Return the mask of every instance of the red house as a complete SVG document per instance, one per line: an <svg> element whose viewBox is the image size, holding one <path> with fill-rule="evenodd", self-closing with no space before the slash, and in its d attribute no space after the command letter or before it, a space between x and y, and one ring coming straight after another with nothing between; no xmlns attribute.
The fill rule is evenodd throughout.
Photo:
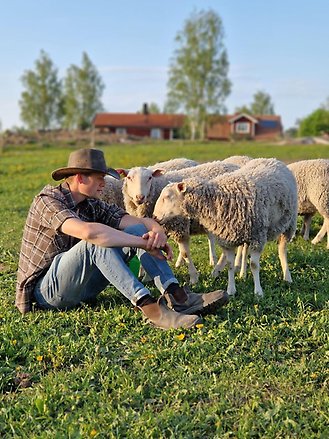
<svg viewBox="0 0 329 439"><path fill-rule="evenodd" d="M185 116L176 114L152 114L145 112L141 113L97 113L93 121L94 128L100 132L106 132L123 136L128 135L143 137L149 137L155 139L159 139L170 140L177 137L177 131L182 128L185 120Z"/></svg>
<svg viewBox="0 0 329 439"><path fill-rule="evenodd" d="M143 113L99 113L94 117L93 126L98 132L114 134L124 136L128 135L142 137L149 137L155 139L171 140L178 137L178 132L184 125L187 116L180 114L149 114L145 105ZM280 116L272 115L251 115L243 113L232 115L214 115L209 117L206 134L206 139L211 140L222 140L226 141L231 139L240 140L238 139L261 140L275 140L282 136L283 129Z"/></svg>
<svg viewBox="0 0 329 439"><path fill-rule="evenodd" d="M273 140L282 136L283 129L280 116L274 115L251 115L244 113L232 115L214 116L210 117L207 129L206 138L210 140L226 140L233 139L237 140L241 139L260 140Z"/></svg>

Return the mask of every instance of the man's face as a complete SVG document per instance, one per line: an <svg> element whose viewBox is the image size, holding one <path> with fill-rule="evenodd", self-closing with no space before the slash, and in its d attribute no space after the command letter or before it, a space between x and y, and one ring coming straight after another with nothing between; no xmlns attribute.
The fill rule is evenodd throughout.
<svg viewBox="0 0 329 439"><path fill-rule="evenodd" d="M80 193L84 195L88 198L99 198L100 195L105 184L104 178L106 174L102 173L92 173L90 174L81 174L81 179L79 189Z"/></svg>

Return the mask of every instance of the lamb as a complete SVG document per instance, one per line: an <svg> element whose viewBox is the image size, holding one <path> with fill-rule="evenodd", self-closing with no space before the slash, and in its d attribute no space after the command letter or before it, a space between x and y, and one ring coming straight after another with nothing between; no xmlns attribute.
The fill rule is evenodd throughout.
<svg viewBox="0 0 329 439"><path fill-rule="evenodd" d="M228 285L227 290L230 295L234 295L236 291L234 276L234 248L247 243L250 253L250 265L254 281L254 291L257 296L263 296L263 291L260 283L259 274L260 269L259 260L264 247L267 241L279 237L278 249L284 280L292 282L287 260L287 242L291 240L295 233L297 220L297 188L296 181L292 173L285 164L275 159L254 159L238 170L223 175L208 181L193 178L177 183L173 183L164 188L155 206L154 217L161 225L168 219L180 216L198 220L205 229L211 231L216 237L223 251L228 264ZM217 263L212 275L216 277L220 268Z"/></svg>
<svg viewBox="0 0 329 439"><path fill-rule="evenodd" d="M164 169L168 171L173 171L182 169L196 166L200 164L199 162L190 159L184 158L175 158L167 161L159 162L155 164L148 167L150 169L154 170L159 168Z"/></svg>
<svg viewBox="0 0 329 439"><path fill-rule="evenodd" d="M110 176L105 176L105 185L99 199L101 199L109 204L115 204L125 209L122 190L123 180L118 180ZM195 166L199 164L198 162L190 159L184 158L177 158L166 161L157 163L153 165L149 166L149 169L156 169L160 167L163 169L172 170L178 170L184 168ZM129 170L118 169L118 172L123 173L128 173Z"/></svg>
<svg viewBox="0 0 329 439"><path fill-rule="evenodd" d="M229 163L237 165L240 167L243 166L252 159L251 157L244 155L236 155L228 157L226 159L222 160L224 163Z"/></svg>
<svg viewBox="0 0 329 439"><path fill-rule="evenodd" d="M124 180L123 189L125 207L128 213L141 217L147 216L152 218L155 203L160 194L162 189L169 183L173 181L180 181L193 175L208 179L226 172L231 172L239 168L232 164L224 164L220 161L204 163L194 167L173 172L164 172L160 169L153 170L145 168L133 168L129 171ZM199 274L196 269L191 258L189 245L190 235L195 234L207 233L209 244L209 259L211 265L215 265L217 261L215 249L215 237L210 233L205 231L198 221L191 221L185 218L175 218L175 220L166 223L165 229L169 236L178 244L179 250L179 255L175 265L179 267L184 260L188 265L189 276L191 284L195 284L198 280Z"/></svg>
<svg viewBox="0 0 329 439"><path fill-rule="evenodd" d="M302 229L303 239L308 240L309 238L311 220L317 211L324 219L322 227L318 233L311 242L315 244L319 243L327 233L327 249L329 249L329 160L323 159L314 159L312 160L304 160L292 163L288 165L289 169L293 172L297 182L298 192L298 214L304 216L304 221Z"/></svg>
<svg viewBox="0 0 329 439"><path fill-rule="evenodd" d="M108 203L109 204L115 204L124 209L124 203L122 189L123 184L123 180L118 180L110 176L107 175L104 177L105 185L99 198Z"/></svg>

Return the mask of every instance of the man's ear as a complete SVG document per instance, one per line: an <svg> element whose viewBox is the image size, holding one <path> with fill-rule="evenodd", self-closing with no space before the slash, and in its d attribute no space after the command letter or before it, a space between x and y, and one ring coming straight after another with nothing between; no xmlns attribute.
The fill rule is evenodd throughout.
<svg viewBox="0 0 329 439"><path fill-rule="evenodd" d="M79 184L83 183L83 174L77 173L79 174L77 174L74 176Z"/></svg>
<svg viewBox="0 0 329 439"><path fill-rule="evenodd" d="M186 187L187 189L186 183L182 182L178 182L180 183L177 183L176 188L177 186L177 191L180 193L185 193L186 191Z"/></svg>

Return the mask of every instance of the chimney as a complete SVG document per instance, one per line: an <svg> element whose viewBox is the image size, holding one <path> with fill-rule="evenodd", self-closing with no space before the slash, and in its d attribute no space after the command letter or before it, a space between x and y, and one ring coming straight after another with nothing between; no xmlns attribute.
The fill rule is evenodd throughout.
<svg viewBox="0 0 329 439"><path fill-rule="evenodd" d="M148 115L149 113L148 105L149 104L145 103L143 105L143 113L144 115Z"/></svg>

